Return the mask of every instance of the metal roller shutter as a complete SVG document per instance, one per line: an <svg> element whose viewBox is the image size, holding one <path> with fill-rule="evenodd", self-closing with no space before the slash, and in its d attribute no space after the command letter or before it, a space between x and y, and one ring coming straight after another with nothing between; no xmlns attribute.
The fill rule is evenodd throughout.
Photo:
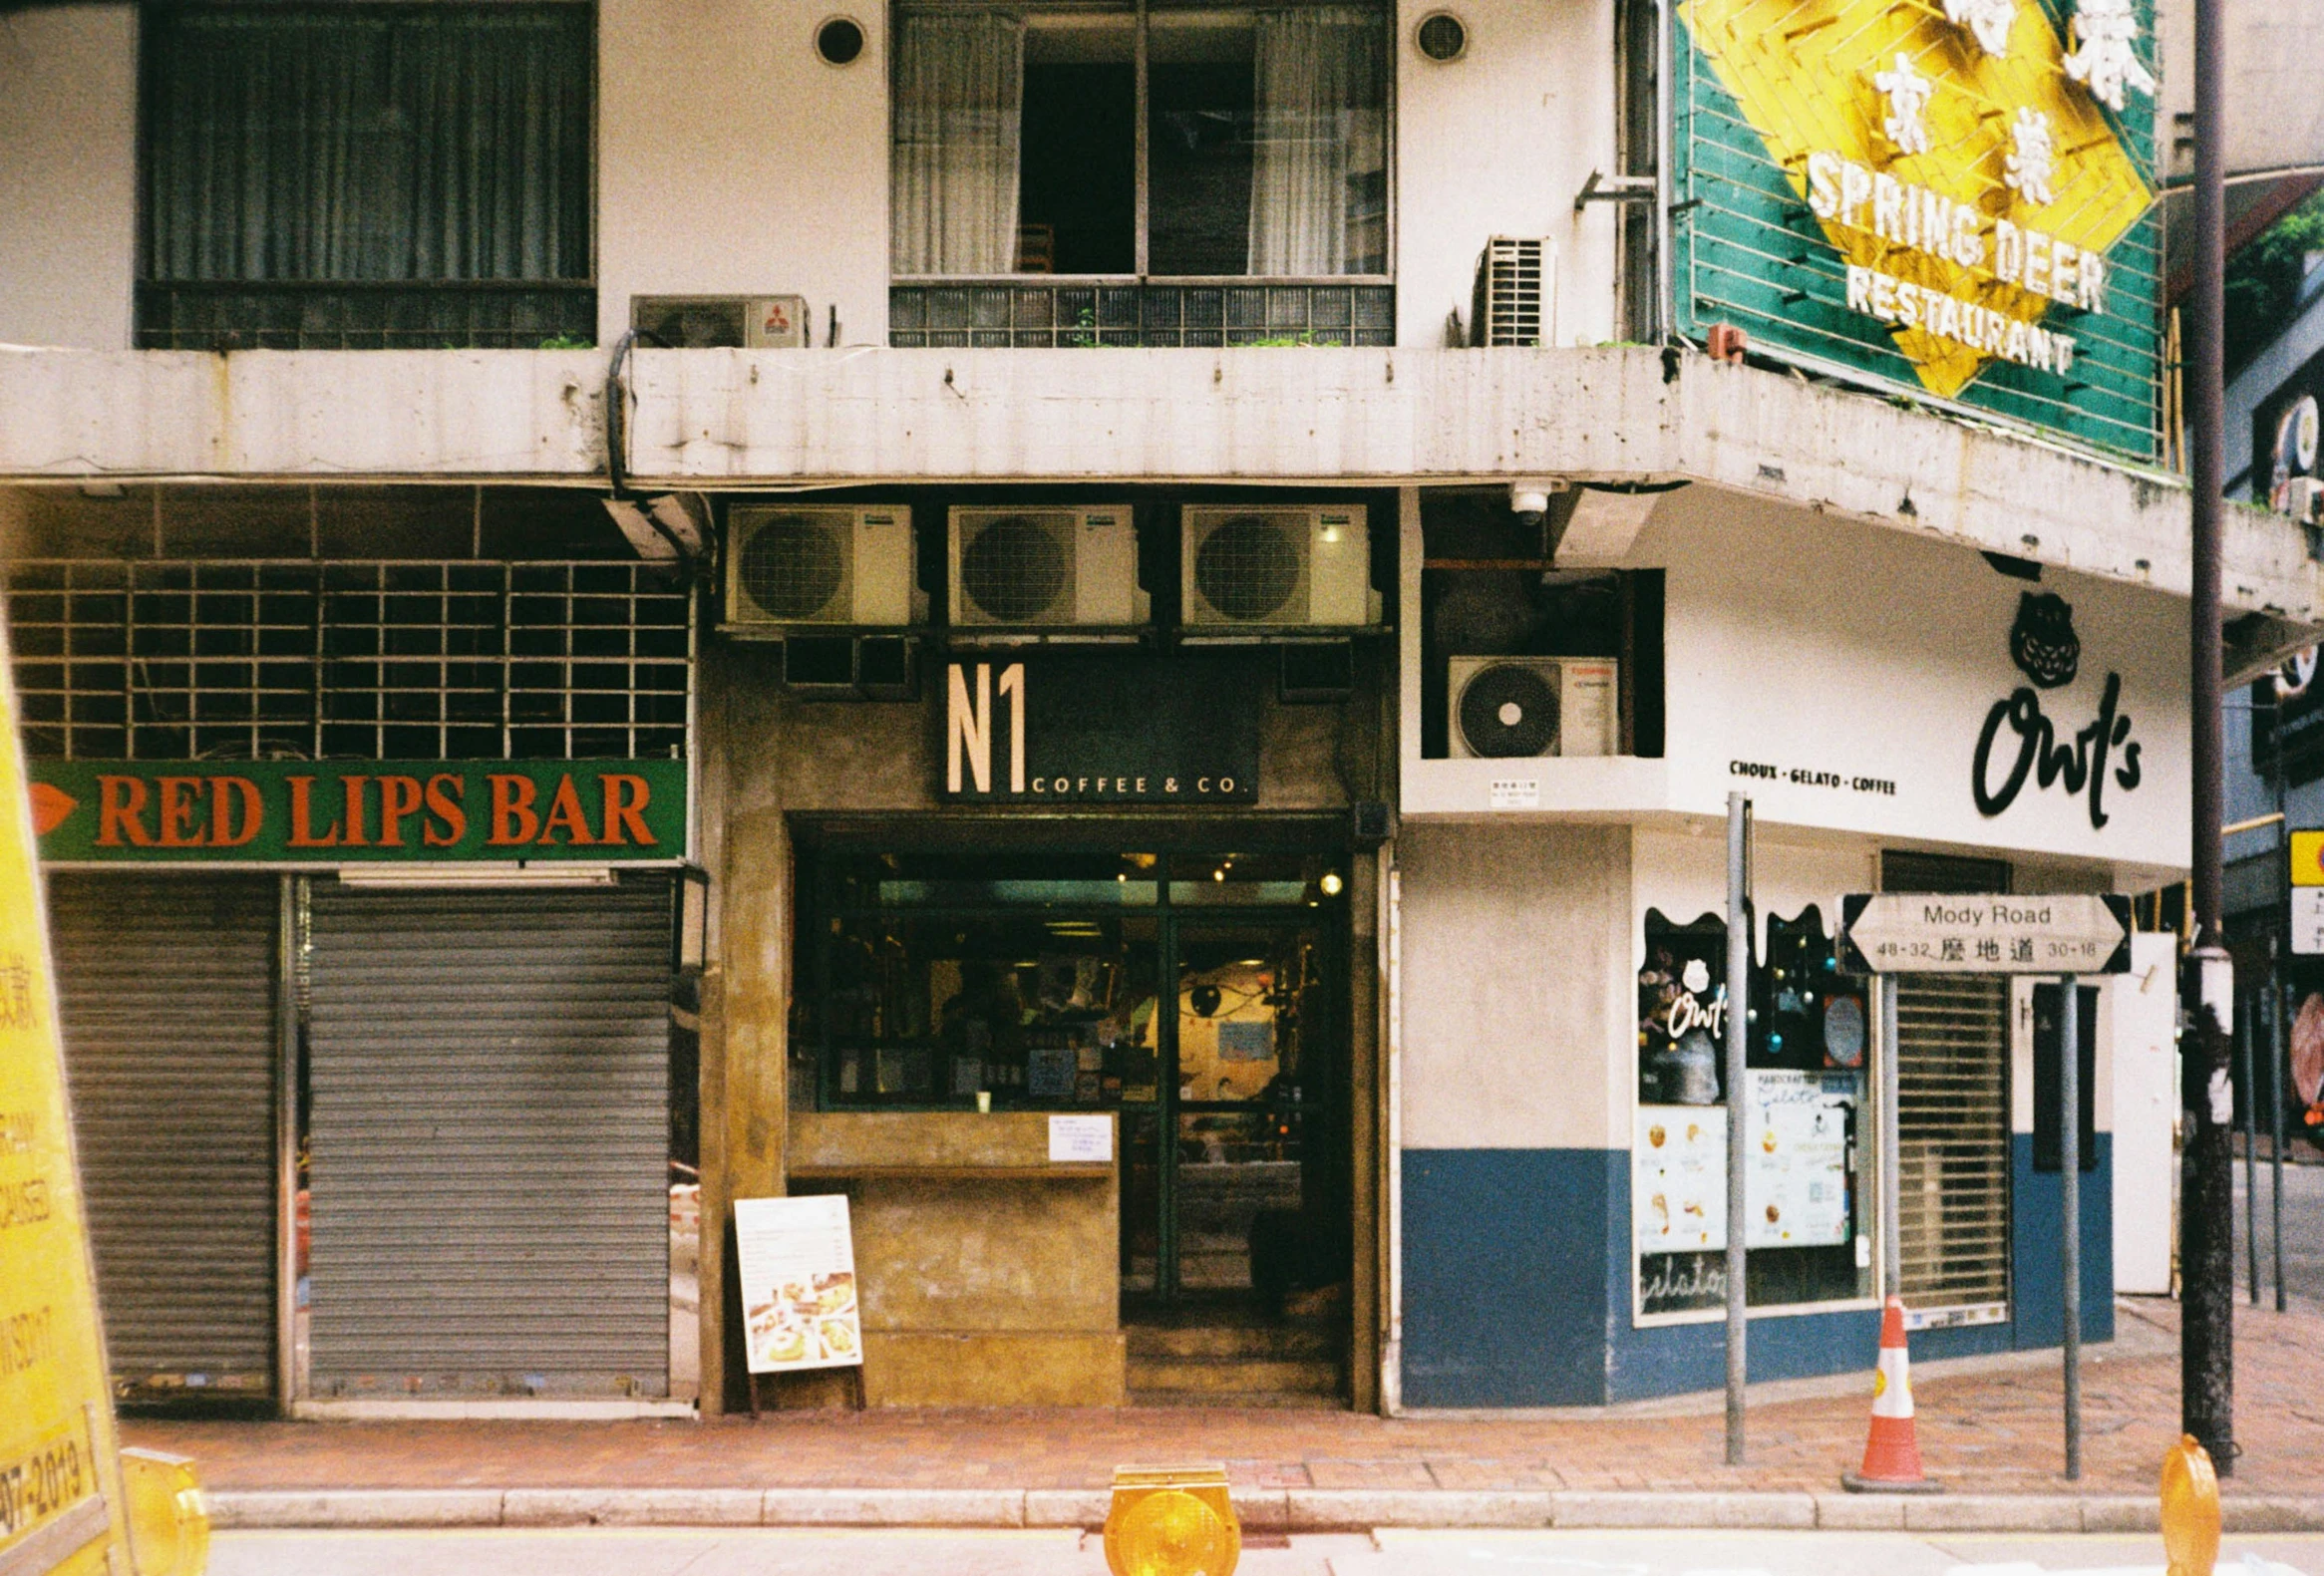
<svg viewBox="0 0 2324 1576"><path fill-rule="evenodd" d="M1983 1318L2003 1317L2010 1294L2009 981L2000 977L1906 975L1897 979L1900 1294L1916 1314L1955 1309ZM1890 851L1882 856L1882 886L1891 892L1986 893L2008 891L2011 872L2007 862Z"/></svg>
<svg viewBox="0 0 2324 1576"><path fill-rule="evenodd" d="M2007 1303L2009 1295L2009 1117L2007 1085L2010 988L2007 978L1903 976L1898 987L1901 1287L1907 1306L1919 1312Z"/></svg>
<svg viewBox="0 0 2324 1576"><path fill-rule="evenodd" d="M316 1397L500 1395L664 1397L669 1344L668 1046L671 886L665 877L591 890L380 892L316 883L309 894L303 967L307 994L312 1193L310 1394Z"/></svg>
<svg viewBox="0 0 2324 1576"><path fill-rule="evenodd" d="M48 879L48 900L71 1092L111 1365L117 1383L139 1392L176 1392L181 1386L245 1400L273 1393L275 1372L277 1159L276 1104L279 884L276 878L56 873Z"/></svg>

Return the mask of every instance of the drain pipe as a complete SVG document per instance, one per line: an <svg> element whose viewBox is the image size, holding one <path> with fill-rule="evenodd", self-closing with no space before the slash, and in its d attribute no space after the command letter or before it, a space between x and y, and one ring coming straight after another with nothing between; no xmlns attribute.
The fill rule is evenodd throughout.
<svg viewBox="0 0 2324 1576"><path fill-rule="evenodd" d="M1380 855L1385 877L1379 883L1383 911L1379 923L1386 1045L1386 1298L1387 1334L1382 1346L1380 1383L1383 1411L1389 1417L1402 1416L1401 1362L1403 1333L1401 1052L1401 874L1387 848Z"/></svg>

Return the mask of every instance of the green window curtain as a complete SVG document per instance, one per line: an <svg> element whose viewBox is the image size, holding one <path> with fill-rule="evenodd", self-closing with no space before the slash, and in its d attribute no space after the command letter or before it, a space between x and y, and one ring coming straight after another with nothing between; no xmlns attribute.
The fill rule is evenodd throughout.
<svg viewBox="0 0 2324 1576"><path fill-rule="evenodd" d="M148 277L163 281L582 280L590 275L593 21L586 5L445 5L389 8L240 6L149 10L145 24Z"/></svg>

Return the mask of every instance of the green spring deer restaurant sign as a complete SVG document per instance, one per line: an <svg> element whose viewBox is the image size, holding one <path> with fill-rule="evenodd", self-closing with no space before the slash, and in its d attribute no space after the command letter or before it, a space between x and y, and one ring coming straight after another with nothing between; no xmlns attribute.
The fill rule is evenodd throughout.
<svg viewBox="0 0 2324 1576"><path fill-rule="evenodd" d="M1947 401L2143 461L2157 454L2162 367L2153 0L1681 0L1672 227L1676 326L1699 341L1720 324L1744 331L1748 350L1921 398Z"/></svg>
<svg viewBox="0 0 2324 1576"><path fill-rule="evenodd" d="M47 862L317 863L573 860L594 863L680 860L685 853L686 767L674 760L532 762L32 762L29 791L41 858Z"/></svg>

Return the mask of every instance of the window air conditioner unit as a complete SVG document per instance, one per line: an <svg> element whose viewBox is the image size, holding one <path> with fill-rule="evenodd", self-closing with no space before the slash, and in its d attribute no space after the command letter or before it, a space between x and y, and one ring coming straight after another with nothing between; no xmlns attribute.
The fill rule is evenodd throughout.
<svg viewBox="0 0 2324 1576"><path fill-rule="evenodd" d="M848 505L738 504L729 509L725 613L726 628L738 630L778 630L798 626L907 626L913 621L914 552L910 509L898 506Z"/></svg>
<svg viewBox="0 0 2324 1576"><path fill-rule="evenodd" d="M1479 261L1475 279L1471 320L1471 344L1481 346L1541 346L1549 343L1555 330L1556 250L1552 240L1495 236L1489 240Z"/></svg>
<svg viewBox="0 0 2324 1576"><path fill-rule="evenodd" d="M1610 756L1618 751L1619 662L1613 658L1453 656L1449 660L1450 756L1457 759Z"/></svg>
<svg viewBox="0 0 2324 1576"><path fill-rule="evenodd" d="M1138 546L1132 507L1122 504L1094 507L953 507L949 513L949 580L952 625L993 628L1066 627L1128 627L1147 623L1151 613L1149 595L1138 586Z"/></svg>
<svg viewBox="0 0 2324 1576"><path fill-rule="evenodd" d="M811 342L806 298L796 295L764 296L632 296L631 326L642 343L671 348L804 348Z"/></svg>
<svg viewBox="0 0 2324 1576"><path fill-rule="evenodd" d="M1311 506L1289 507L1188 505L1181 511L1181 618L1189 630L1211 631L1369 627L1381 621L1381 597L1371 586L1367 511L1361 506Z"/></svg>

